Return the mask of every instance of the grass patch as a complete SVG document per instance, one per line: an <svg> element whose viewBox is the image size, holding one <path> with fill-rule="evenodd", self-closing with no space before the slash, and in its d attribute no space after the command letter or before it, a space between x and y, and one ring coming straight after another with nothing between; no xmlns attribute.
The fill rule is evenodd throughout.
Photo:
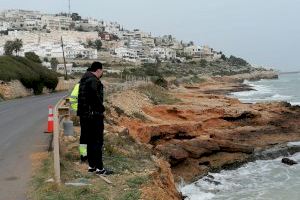
<svg viewBox="0 0 300 200"><path fill-rule="evenodd" d="M123 174L127 172L142 172L146 168L151 168L152 164L150 160L151 160L151 151L147 149L140 145L136 144L134 140L127 136L123 136L112 134L108 134L110 135L105 135L104 150L104 164L114 171L118 174Z"/></svg>
<svg viewBox="0 0 300 200"><path fill-rule="evenodd" d="M137 118L135 119L140 119L141 121L146 122L147 120L147 118L142 114L138 112L134 112L132 115L132 117Z"/></svg>
<svg viewBox="0 0 300 200"><path fill-rule="evenodd" d="M139 190L135 189L132 190L130 190L125 192L121 195L122 196L116 199L120 200L139 200L141 195L141 192Z"/></svg>
<svg viewBox="0 0 300 200"><path fill-rule="evenodd" d="M118 116L125 115L125 111L120 108L121 107L114 106L114 108L116 112L118 115Z"/></svg>
<svg viewBox="0 0 300 200"><path fill-rule="evenodd" d="M168 94L166 89L160 87L155 85L149 85L145 86L140 86L138 89L138 90L146 95L153 103L153 104L157 105L162 104L174 104L180 102L180 100L173 97L169 94Z"/></svg>
<svg viewBox="0 0 300 200"><path fill-rule="evenodd" d="M138 177L134 177L127 180L127 185L132 188L138 188L142 185L148 182L149 178L148 176L136 176Z"/></svg>
<svg viewBox="0 0 300 200"><path fill-rule="evenodd" d="M86 200L138 200L141 196L140 188L151 178L145 171L151 171L156 169L151 157L151 150L145 149L145 147L136 143L129 136L110 133L106 133L104 140L104 154L103 159L105 167L113 170L115 175L107 177L112 181L114 186L109 185L101 179L93 174L87 173L87 164L80 164L79 151L78 152L79 135L75 135L76 141L65 139L61 141L61 178L63 183L68 182L73 182L77 180L83 180L91 185L79 187L67 186L63 184L59 186L53 183L46 183L46 180L54 177L53 170L53 155L49 154L40 167L36 174L34 175L29 199L36 200L69 200L73 199Z"/></svg>

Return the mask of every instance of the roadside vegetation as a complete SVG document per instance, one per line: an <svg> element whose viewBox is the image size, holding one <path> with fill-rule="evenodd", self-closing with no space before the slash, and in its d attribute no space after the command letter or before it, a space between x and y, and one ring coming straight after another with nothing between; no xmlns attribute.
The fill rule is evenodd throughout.
<svg viewBox="0 0 300 200"><path fill-rule="evenodd" d="M44 67L39 63L26 58L11 56L0 56L0 80L4 81L19 80L25 87L29 89L33 89L34 94L41 94L44 87L48 88L50 90L54 90L58 83L58 74ZM32 54L28 56L34 59Z"/></svg>
<svg viewBox="0 0 300 200"><path fill-rule="evenodd" d="M64 184L58 186L52 181L47 181L53 179L53 165L52 161L53 155L49 155L43 160L39 170L37 170L33 178L29 195L29 199L36 200L44 199L63 200L71 199L98 200L137 200L141 198L143 188L154 183L151 176L157 169L151 157L153 153L150 149L141 144L136 143L128 134L126 130L119 131L106 129L104 147L104 166L113 170L115 174L107 177L112 183L111 185L93 174L87 172L88 167L86 163L80 163L80 157L78 149L80 128L75 126L75 136L69 136L61 137L60 149L61 163L61 178L63 183L78 183L82 186L75 186ZM172 105L181 102L167 91L173 85L200 83L206 81L203 75L223 75L241 73L246 73L256 70L241 60L230 61L226 59L212 62L203 61L186 64L176 63L162 63L154 65L150 64L135 68L128 68L123 70L121 75L112 73L111 76L106 78L112 82L122 84L129 77L145 77L150 78L151 83L135 87L134 90L147 96L149 100L155 105L166 104ZM112 120L109 116L106 120L107 126L116 127L117 121L122 116L137 119L142 122L148 122L147 116L135 110L129 115L123 107L110 106L106 109L107 116L110 113L116 113L117 117ZM73 116L74 125L79 125L77 116ZM120 90L112 90L108 95ZM127 110L131 110L129 105Z"/></svg>
<svg viewBox="0 0 300 200"><path fill-rule="evenodd" d="M180 100L175 98L170 95L169 95L167 90L159 86L155 85L144 85L146 86L141 86L137 88L139 92L143 93L144 94L151 100L154 105L165 104L174 104L180 102Z"/></svg>
<svg viewBox="0 0 300 200"><path fill-rule="evenodd" d="M155 64L144 64L138 67L130 67L132 68L125 67L120 74L110 73L112 74L105 74L109 77L114 78L120 78L124 81L131 78L139 80L141 78L148 77L155 84L162 87L166 88L168 84L167 79L171 77L174 83L180 84L181 83L197 83L205 81L202 77L207 76L226 76L247 73L253 73L251 72L266 70L262 68L254 68L244 60L233 56L227 57L223 56L222 59L217 60L213 61L208 61L203 59L198 61L191 61L187 63L162 63L162 62Z"/></svg>
<svg viewBox="0 0 300 200"><path fill-rule="evenodd" d="M106 167L113 170L115 174L107 177L113 184L107 183L94 174L89 174L87 171L88 164L79 162L80 158L78 149L79 139L79 128L76 128L76 137L64 137L61 141L61 178L63 183L82 183L87 185L79 186L73 186L65 184L57 185L53 182L46 181L53 178L53 157L51 153L43 160L39 168L33 178L31 184L31 190L27 198L34 200L39 200L43 199L48 200L68 200L72 199L87 200L136 200L140 199L142 193L141 188L146 184L151 182L150 173L156 169L151 159L151 152L143 146L136 143L126 134L105 133L104 159L104 163Z"/></svg>

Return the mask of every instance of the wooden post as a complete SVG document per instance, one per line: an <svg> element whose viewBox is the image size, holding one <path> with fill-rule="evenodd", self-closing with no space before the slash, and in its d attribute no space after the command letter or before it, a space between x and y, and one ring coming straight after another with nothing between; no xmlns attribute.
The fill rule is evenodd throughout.
<svg viewBox="0 0 300 200"><path fill-rule="evenodd" d="M61 37L61 44L63 55L64 64L65 72L65 80L68 80L68 76L67 72L66 63L64 51L64 46L62 36Z"/></svg>
<svg viewBox="0 0 300 200"><path fill-rule="evenodd" d="M54 132L53 138L54 156L54 174L55 182L59 184L61 183L60 174L60 164L59 147L59 122L57 110L55 110L55 115Z"/></svg>

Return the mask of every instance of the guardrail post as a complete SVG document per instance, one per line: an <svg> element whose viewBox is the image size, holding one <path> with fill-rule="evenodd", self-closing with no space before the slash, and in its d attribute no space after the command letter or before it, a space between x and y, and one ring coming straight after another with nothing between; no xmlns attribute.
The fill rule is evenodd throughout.
<svg viewBox="0 0 300 200"><path fill-rule="evenodd" d="M60 122L58 108L61 103L63 99L61 99L56 105L54 111L54 131L53 136L54 160L54 178L56 183L59 184L61 183L60 169L60 165L59 144L60 124Z"/></svg>

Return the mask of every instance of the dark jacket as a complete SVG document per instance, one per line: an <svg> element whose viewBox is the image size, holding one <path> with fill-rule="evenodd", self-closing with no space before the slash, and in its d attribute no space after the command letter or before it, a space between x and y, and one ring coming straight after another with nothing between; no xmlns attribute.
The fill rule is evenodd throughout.
<svg viewBox="0 0 300 200"><path fill-rule="evenodd" d="M103 105L103 86L100 80L91 72L86 72L80 81L79 91L78 98L78 106L77 115L85 117L102 116L105 109Z"/></svg>

